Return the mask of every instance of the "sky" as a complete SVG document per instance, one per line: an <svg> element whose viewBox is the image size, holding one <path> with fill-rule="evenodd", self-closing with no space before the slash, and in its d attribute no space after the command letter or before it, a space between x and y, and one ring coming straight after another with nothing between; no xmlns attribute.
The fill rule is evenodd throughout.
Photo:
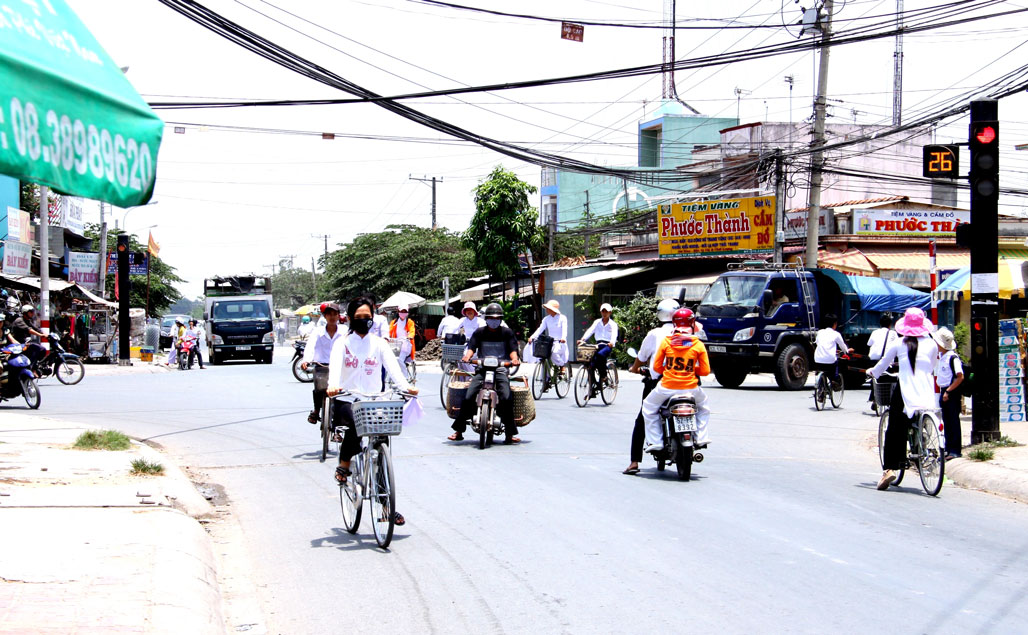
<svg viewBox="0 0 1028 635"><path fill-rule="evenodd" d="M216 274L269 273L284 258L305 269L323 252L327 234L329 249L391 224L430 226L431 187L410 177L437 178L438 225L461 232L474 213L473 189L498 164L538 187L540 168L437 133L370 104L339 105L218 109L156 110L167 124L158 159L154 202L145 207L113 211L118 224L144 239L150 225L164 258L187 281L178 287L188 299L201 295L203 278ZM582 43L560 39L560 24L458 10L415 0L203 0L203 4L278 44L366 88L385 95L552 77L660 63L663 30L586 25ZM155 0L67 0L147 102L235 99L329 99L349 96L276 65L200 27ZM635 165L637 124L660 103L661 77L651 76L412 100L405 104L477 133L604 165ZM1020 66L1028 47L1028 12L904 37L904 117L910 116ZM811 117L816 67L810 50L785 56L675 73L679 96L706 116L740 117L742 122L802 120ZM800 4L778 0L725 0L715 3L679 2L676 17L679 25L745 24L775 27L755 29L677 30L676 51L678 60L799 39ZM891 122L894 39L885 39L833 48L829 68L829 121L883 124ZM460 4L503 11L584 21L658 24L664 15L662 0L567 0L563 2L462 0ZM1025 188L1028 157L1012 148L1028 138L1025 96L1017 95L1000 102L1003 185ZM862 18L893 14L897 0L848 0L835 3L836 29L850 28ZM966 117L936 130L938 142L966 140ZM988 12L1026 8L1028 3L997 2ZM905 0L906 12L942 3ZM87 221L99 221L99 205L87 207ZM1007 208L1021 207L1019 199L1006 201ZM794 77L791 96L785 75Z"/></svg>

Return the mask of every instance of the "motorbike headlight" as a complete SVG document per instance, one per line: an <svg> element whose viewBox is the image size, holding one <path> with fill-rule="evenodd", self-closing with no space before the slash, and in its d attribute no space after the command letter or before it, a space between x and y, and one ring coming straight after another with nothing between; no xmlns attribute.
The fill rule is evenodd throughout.
<svg viewBox="0 0 1028 635"><path fill-rule="evenodd" d="M218 345L223 345L224 343L223 339L220 335L212 334L211 339L213 344Z"/></svg>
<svg viewBox="0 0 1028 635"><path fill-rule="evenodd" d="M733 337L733 341L736 342L748 340L753 337L755 331L755 327L748 327L750 328L741 329L736 332Z"/></svg>
<svg viewBox="0 0 1028 635"><path fill-rule="evenodd" d="M274 333L272 332L267 332L263 337L263 343L274 343L275 339Z"/></svg>

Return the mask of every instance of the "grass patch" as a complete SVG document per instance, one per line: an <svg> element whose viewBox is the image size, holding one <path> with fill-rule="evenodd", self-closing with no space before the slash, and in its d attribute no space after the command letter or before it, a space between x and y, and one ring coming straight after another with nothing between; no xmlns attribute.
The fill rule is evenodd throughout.
<svg viewBox="0 0 1028 635"><path fill-rule="evenodd" d="M163 464L150 462L144 459L137 459L132 461L131 465L132 469L132 474L137 475L160 475L164 473L164 468Z"/></svg>
<svg viewBox="0 0 1028 635"><path fill-rule="evenodd" d="M987 444L982 444L970 447L965 455L969 460L982 462L992 460L995 454L994 449Z"/></svg>
<svg viewBox="0 0 1028 635"><path fill-rule="evenodd" d="M1003 436L996 440L988 443L993 447L1019 447L1023 445L1007 436Z"/></svg>
<svg viewBox="0 0 1028 635"><path fill-rule="evenodd" d="M89 430L79 435L74 444L73 447L77 449L90 450L103 450L120 451L129 449L131 445L130 438L118 431L112 430Z"/></svg>

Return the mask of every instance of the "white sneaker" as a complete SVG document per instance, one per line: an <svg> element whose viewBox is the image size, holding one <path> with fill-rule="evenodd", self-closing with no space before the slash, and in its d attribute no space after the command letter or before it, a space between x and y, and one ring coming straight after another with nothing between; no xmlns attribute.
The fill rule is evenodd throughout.
<svg viewBox="0 0 1028 635"><path fill-rule="evenodd" d="M651 453L661 451L664 449L663 445L657 444L647 444L643 449L645 453Z"/></svg>

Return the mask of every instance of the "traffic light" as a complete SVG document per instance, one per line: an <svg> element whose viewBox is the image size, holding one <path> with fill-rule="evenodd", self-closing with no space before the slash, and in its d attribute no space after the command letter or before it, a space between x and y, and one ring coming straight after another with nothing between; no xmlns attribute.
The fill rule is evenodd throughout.
<svg viewBox="0 0 1028 635"><path fill-rule="evenodd" d="M987 318L972 318L970 327L971 335L971 347L973 356L979 356L988 355L989 351L988 340L988 327Z"/></svg>
<svg viewBox="0 0 1028 635"><path fill-rule="evenodd" d="M988 121L971 121L969 136L969 144L971 156L971 162L970 183L973 197L977 197L984 202L991 202L998 201L999 184L998 180L999 168L999 121L992 120Z"/></svg>

